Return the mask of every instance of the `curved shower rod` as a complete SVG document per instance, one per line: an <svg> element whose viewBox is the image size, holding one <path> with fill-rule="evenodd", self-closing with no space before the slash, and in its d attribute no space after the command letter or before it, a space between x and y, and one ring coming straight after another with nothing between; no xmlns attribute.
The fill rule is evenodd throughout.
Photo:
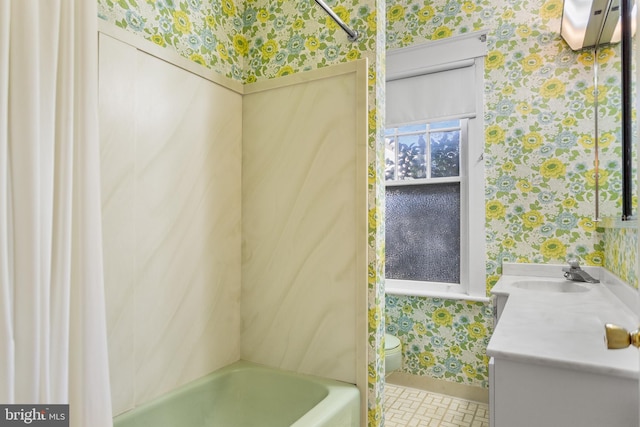
<svg viewBox="0 0 640 427"><path fill-rule="evenodd" d="M351 41L357 41L360 36L358 32L348 27L340 17L322 0L315 0L316 3L325 10L326 13L340 26L348 35L348 39Z"/></svg>

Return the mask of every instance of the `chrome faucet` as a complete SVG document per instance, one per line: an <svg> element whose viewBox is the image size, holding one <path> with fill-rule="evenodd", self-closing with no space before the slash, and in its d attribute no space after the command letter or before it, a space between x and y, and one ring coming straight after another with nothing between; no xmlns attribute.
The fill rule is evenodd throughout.
<svg viewBox="0 0 640 427"><path fill-rule="evenodd" d="M574 259L567 260L569 267L563 267L562 270L564 273L564 277L568 280L580 282L599 283L599 280L594 278L585 271L580 268L578 260Z"/></svg>

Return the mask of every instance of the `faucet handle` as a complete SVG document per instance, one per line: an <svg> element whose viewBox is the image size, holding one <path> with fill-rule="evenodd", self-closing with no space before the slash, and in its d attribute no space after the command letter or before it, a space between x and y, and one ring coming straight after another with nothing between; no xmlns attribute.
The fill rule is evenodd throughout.
<svg viewBox="0 0 640 427"><path fill-rule="evenodd" d="M578 259L574 258L569 258L571 259L567 259L567 262L572 269L579 269L580 267Z"/></svg>

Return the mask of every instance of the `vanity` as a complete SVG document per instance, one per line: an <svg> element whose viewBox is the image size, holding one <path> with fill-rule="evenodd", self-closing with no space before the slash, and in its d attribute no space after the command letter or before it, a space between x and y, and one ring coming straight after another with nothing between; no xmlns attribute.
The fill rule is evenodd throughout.
<svg viewBox="0 0 640 427"><path fill-rule="evenodd" d="M639 362L637 349L607 350L604 338L604 324L615 323L630 330L637 329L638 323L632 307L638 297L635 291L606 270L594 267L582 267L601 282L596 284L569 281L563 278L562 265L517 264L503 263L503 275L493 289L496 325L486 351L490 359L489 367L491 427L551 427L555 426L582 427L638 427L638 380Z"/></svg>

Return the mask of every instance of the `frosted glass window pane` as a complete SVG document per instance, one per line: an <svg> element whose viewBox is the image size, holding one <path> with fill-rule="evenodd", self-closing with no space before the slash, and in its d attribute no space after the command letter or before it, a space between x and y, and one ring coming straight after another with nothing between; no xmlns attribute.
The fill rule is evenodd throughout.
<svg viewBox="0 0 640 427"><path fill-rule="evenodd" d="M390 279L460 283L460 183L445 183L391 187L386 188L386 264L386 277Z"/></svg>

